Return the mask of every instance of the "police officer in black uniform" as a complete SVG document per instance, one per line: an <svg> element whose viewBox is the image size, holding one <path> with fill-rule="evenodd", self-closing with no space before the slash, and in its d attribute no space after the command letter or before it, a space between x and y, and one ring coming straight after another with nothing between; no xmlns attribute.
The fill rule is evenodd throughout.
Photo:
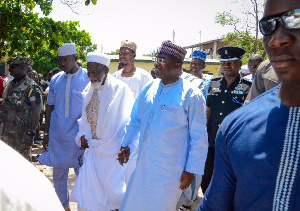
<svg viewBox="0 0 300 211"><path fill-rule="evenodd" d="M207 105L207 109L206 113L207 117L207 128L209 145L207 159L206 159L204 175L203 174L201 187L204 194L211 180L213 172L214 165L215 145L215 140L218 129L223 119L233 111L242 106L246 98L251 86L252 82L242 78L239 73L240 69L242 65L241 57L245 54L245 50L237 47L223 47L217 50L220 57L221 67L223 76L212 79L210 83L208 93L206 105Z"/></svg>

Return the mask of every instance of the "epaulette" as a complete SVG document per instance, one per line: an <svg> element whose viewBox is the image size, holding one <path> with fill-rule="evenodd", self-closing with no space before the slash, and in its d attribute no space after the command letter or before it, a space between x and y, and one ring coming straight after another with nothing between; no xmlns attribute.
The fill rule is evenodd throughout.
<svg viewBox="0 0 300 211"><path fill-rule="evenodd" d="M39 85L35 84L32 86L33 91L35 89L37 92L42 93L43 93L43 91L41 87Z"/></svg>
<svg viewBox="0 0 300 211"><path fill-rule="evenodd" d="M37 104L40 104L41 100L42 99L40 99L43 92L40 86L36 84L32 84L31 88L27 96L27 104L30 105L31 105L31 99L34 98L35 98ZM32 96L31 96L33 91L36 91L34 95Z"/></svg>

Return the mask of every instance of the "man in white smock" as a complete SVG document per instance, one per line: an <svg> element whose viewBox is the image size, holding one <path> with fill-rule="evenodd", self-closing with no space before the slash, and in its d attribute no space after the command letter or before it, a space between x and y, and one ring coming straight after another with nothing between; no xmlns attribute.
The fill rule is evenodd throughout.
<svg viewBox="0 0 300 211"><path fill-rule="evenodd" d="M134 42L126 40L121 42L119 54L120 65L121 69L114 73L113 76L120 80L121 80L127 84L133 93L135 100L142 90L147 84L153 80L151 74L145 70L137 67L135 67L134 61L136 56L136 52L137 46ZM126 182L127 185L136 166L137 155L138 153L138 148L135 149L137 150L131 151L131 160L127 163Z"/></svg>
<svg viewBox="0 0 300 211"><path fill-rule="evenodd" d="M135 65L134 61L136 56L136 52L137 46L134 42L126 40L125 40L121 42L121 44L119 53L119 57L120 65L121 69L114 73L113 76L120 80L121 80L127 84L130 88L134 95L135 100L145 86L147 84L153 80L151 74L149 73L145 70L141 68L135 67Z"/></svg>
<svg viewBox="0 0 300 211"><path fill-rule="evenodd" d="M71 195L71 201L77 202L79 210L87 210L108 211L120 208L125 192L125 173L126 167L120 166L117 157L121 145L121 141L125 131L125 127L129 120L134 98L128 86L108 73L108 66L111 60L106 56L96 52L92 52L87 55L87 67L88 75L91 81L83 92L83 96L84 100L82 110L82 117L78 120L79 126L79 131L75 139L77 145L85 150L83 164Z"/></svg>

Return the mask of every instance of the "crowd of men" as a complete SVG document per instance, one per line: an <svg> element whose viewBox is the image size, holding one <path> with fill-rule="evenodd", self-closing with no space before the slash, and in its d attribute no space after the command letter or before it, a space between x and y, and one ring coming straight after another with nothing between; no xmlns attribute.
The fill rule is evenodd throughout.
<svg viewBox="0 0 300 211"><path fill-rule="evenodd" d="M58 48L61 71L53 74L48 89L43 145L46 151L37 159L43 164L53 167L53 181L55 190L64 210L70 210L69 201L77 202L79 210L111 211L115 210L134 211L149 210L174 211L178 205L180 211L191 211L193 202L196 198L200 187L205 195L198 210L300 210L300 26L300 2L292 0L267 0L263 17L258 24L263 35L264 47L269 59L265 61L257 54L250 56L248 63L249 76L243 77L241 73L242 61L245 50L238 47L228 46L218 49L221 64L220 77L215 78L203 72L207 55L204 51L195 50L192 55L190 74L183 71L183 64L187 51L180 46L168 41L163 42L158 50L151 75L146 71L134 65L137 47L134 42L126 40L121 43L119 57L119 70L113 74L109 74L110 57L98 52L90 52L87 56L87 69L83 68L77 57L77 50L75 44L67 43ZM42 90L30 75L28 68L33 62L27 57L17 57L9 60L9 71L13 79L4 89L1 104L0 118L3 125L2 140L15 149L27 159L31 161L31 148L39 120L43 102L41 96ZM69 197L68 178L69 168L74 168L77 178L75 185Z"/></svg>

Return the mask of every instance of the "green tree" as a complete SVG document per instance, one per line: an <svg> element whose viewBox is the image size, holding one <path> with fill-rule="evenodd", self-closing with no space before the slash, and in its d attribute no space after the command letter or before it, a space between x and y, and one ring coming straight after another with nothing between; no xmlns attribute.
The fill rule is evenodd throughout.
<svg viewBox="0 0 300 211"><path fill-rule="evenodd" d="M41 18L42 24L46 28L43 28L45 37L44 40L47 43L40 49L39 49L32 55L35 63L33 67L43 73L47 72L53 68L58 66L58 47L64 43L71 42L76 43L78 58L85 62L87 53L93 51L97 49L97 45L93 44L92 43L89 33L82 31L76 30L79 26L79 22L67 21L69 22L55 22L51 19L47 18Z"/></svg>
<svg viewBox="0 0 300 211"><path fill-rule="evenodd" d="M49 17L38 18L38 14L31 12L34 6L39 5L45 15L49 14L52 9L51 5L52 1L46 0L26 0L16 1L12 0L4 2L0 0L0 51L0 59L7 55L30 55L34 60L34 67L38 72L43 73L47 72L57 66L58 66L57 59L58 47L67 42L72 42L76 44L77 48L78 56L81 60L85 61L86 53L94 50L98 47L92 43L90 34L83 30L78 30L79 26L79 22L73 21L65 21L67 22L55 21Z"/></svg>
<svg viewBox="0 0 300 211"><path fill-rule="evenodd" d="M255 53L265 56L265 53L262 41L262 39L260 38L256 40L256 38L255 37L250 35L249 32L246 31L242 32L231 32L226 35L223 39L223 43L227 43L232 46L235 46L243 48L246 52L244 56L243 57L243 63L245 64L247 63L250 56L251 55ZM257 45L255 48L255 40L257 44ZM256 47L257 48L256 51L255 50Z"/></svg>
<svg viewBox="0 0 300 211"><path fill-rule="evenodd" d="M247 52L242 62L246 63L250 55L257 53L265 56L264 49L262 43L262 38L259 38L259 31L258 25L259 19L259 15L261 12L262 7L263 9L264 0L250 0L250 7L247 7L243 13L245 14L245 19L242 19L234 15L233 15L232 11L224 11L216 14L215 22L223 26L232 26L235 30L226 34L223 40L224 43L228 43L228 45L232 45L244 48Z"/></svg>
<svg viewBox="0 0 300 211"><path fill-rule="evenodd" d="M61 0L59 1L69 7L72 11L73 13L80 14L89 14L89 9L93 7L90 7L97 4L97 0Z"/></svg>

